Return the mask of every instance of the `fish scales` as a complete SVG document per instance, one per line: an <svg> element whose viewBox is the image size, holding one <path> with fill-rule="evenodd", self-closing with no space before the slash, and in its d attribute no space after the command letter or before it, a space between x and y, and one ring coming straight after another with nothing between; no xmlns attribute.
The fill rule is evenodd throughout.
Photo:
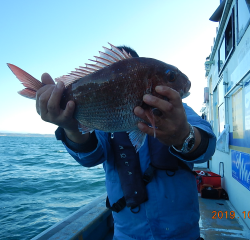
<svg viewBox="0 0 250 240"><path fill-rule="evenodd" d="M155 91L155 87L159 85L167 86L179 92L180 96L183 98L189 95L189 91L191 84L187 76L180 71L176 67L152 58L141 58L143 57L134 58L122 48L122 51L110 44L111 49L105 48L106 53L100 52L100 57L96 57L96 60L92 60L96 65L86 63L86 67L80 67L69 74L56 79L56 81L62 81L66 87L63 93L60 105L62 109L65 109L66 105L69 100L73 100L76 106L74 116L78 121L80 125L79 129L83 134L95 130L101 130L107 132L121 132L125 131L129 133L129 137L137 152L145 141L146 135L138 129L137 125L142 119L138 118L134 113L134 108L139 105L152 115L151 107L143 103L143 95L148 94L167 100ZM36 92L45 85L26 72L12 64L8 64L11 70L26 88L18 93L27 98L36 99Z"/></svg>
<svg viewBox="0 0 250 240"><path fill-rule="evenodd" d="M148 76L152 70L153 67L149 68L148 60L144 59L127 59L118 62L76 81L65 91L65 95L72 91L71 95L76 104L75 118L83 125L90 128L102 130L108 132L115 132L126 131L137 128L137 124L140 120L133 112L134 108L140 103L142 102L143 95L146 93L148 85ZM64 105L70 99L66 98Z"/></svg>

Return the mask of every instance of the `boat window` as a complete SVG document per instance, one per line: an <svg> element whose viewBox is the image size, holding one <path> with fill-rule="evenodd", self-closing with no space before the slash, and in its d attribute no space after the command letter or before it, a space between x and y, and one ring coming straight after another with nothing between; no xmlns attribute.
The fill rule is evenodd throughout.
<svg viewBox="0 0 250 240"><path fill-rule="evenodd" d="M233 133L233 138L236 139L242 139L244 135L243 126L243 109L242 92L242 88L240 88L236 93L232 95L232 115Z"/></svg>
<svg viewBox="0 0 250 240"><path fill-rule="evenodd" d="M213 129L214 133L218 136L219 128L219 124L218 126L219 121L218 116L218 88L217 86L213 93L213 107L212 107L214 119L213 122Z"/></svg>
<svg viewBox="0 0 250 240"><path fill-rule="evenodd" d="M244 89L245 91L245 131L250 131L250 85L249 82L247 86L246 85Z"/></svg>
<svg viewBox="0 0 250 240"><path fill-rule="evenodd" d="M225 104L223 103L219 106L218 110L219 124L219 135L221 134L224 129L225 123Z"/></svg>
<svg viewBox="0 0 250 240"><path fill-rule="evenodd" d="M234 29L233 24L234 26L233 15L234 11L232 11L229 21L228 21L226 29L222 38L222 41L219 50L218 70L219 72L222 70L234 47Z"/></svg>
<svg viewBox="0 0 250 240"><path fill-rule="evenodd" d="M238 0L237 3L237 29L238 43L239 43L244 34L250 23L250 1L248 0Z"/></svg>
<svg viewBox="0 0 250 240"><path fill-rule="evenodd" d="M219 52L219 71L222 69L225 63L226 58L225 51L225 38L224 38L220 47Z"/></svg>
<svg viewBox="0 0 250 240"><path fill-rule="evenodd" d="M218 86L218 104L221 105L224 101L225 89L224 91L225 85L223 85L223 80L222 78Z"/></svg>
<svg viewBox="0 0 250 240"><path fill-rule="evenodd" d="M232 51L233 45L233 16L231 15L230 19L225 32L225 56L226 58L229 56L231 49Z"/></svg>
<svg viewBox="0 0 250 240"><path fill-rule="evenodd" d="M222 78L219 83L217 89L218 111L218 133L221 134L221 133L224 129L225 123L225 108L224 101L225 89L225 85L223 83L223 78Z"/></svg>
<svg viewBox="0 0 250 240"><path fill-rule="evenodd" d="M210 108L211 110L209 112L209 117L210 123L212 123L214 119L213 108L213 92L209 92L209 96L210 100L209 103L210 101ZM213 90L212 89L212 78L211 76L209 83L209 91Z"/></svg>

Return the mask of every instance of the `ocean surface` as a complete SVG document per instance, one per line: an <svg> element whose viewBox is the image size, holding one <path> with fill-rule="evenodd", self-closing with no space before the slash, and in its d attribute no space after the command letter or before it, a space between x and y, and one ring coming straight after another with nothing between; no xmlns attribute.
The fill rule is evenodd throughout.
<svg viewBox="0 0 250 240"><path fill-rule="evenodd" d="M23 240L30 239L74 212L97 197L106 192L105 183L104 171L101 165L91 168L85 168L78 164L67 152L61 142L52 137L14 137L0 136L0 240Z"/></svg>

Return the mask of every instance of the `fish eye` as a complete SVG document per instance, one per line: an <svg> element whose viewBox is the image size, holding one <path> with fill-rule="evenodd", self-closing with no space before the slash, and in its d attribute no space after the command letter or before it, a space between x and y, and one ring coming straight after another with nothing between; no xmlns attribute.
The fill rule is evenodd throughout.
<svg viewBox="0 0 250 240"><path fill-rule="evenodd" d="M173 71L171 71L168 73L169 77L169 81L171 82L175 81L176 75L177 74Z"/></svg>

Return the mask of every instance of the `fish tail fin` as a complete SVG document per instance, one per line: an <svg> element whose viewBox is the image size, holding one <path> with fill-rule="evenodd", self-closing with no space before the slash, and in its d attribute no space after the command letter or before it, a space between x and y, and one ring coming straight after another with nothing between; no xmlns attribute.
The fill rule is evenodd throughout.
<svg viewBox="0 0 250 240"><path fill-rule="evenodd" d="M26 88L18 92L21 95L28 98L32 99L36 99L36 93L44 84L26 72L18 67L12 64L7 63L8 66L14 74L25 87Z"/></svg>

